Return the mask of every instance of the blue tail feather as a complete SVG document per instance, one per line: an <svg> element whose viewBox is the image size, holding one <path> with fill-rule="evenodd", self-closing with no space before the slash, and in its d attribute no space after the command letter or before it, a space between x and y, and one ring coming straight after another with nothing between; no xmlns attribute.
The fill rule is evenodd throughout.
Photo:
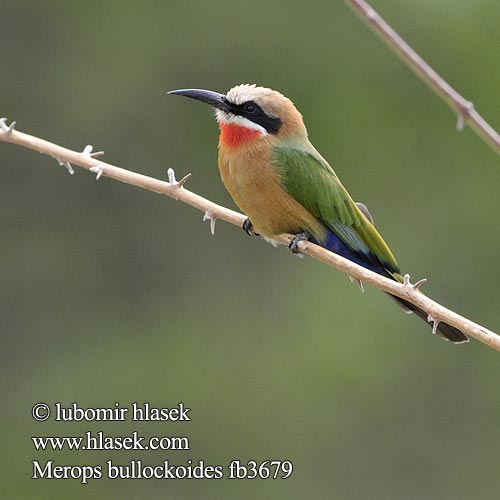
<svg viewBox="0 0 500 500"><path fill-rule="evenodd" d="M355 252L348 246L332 231L328 229L326 234L322 241L318 241L314 237L310 237L310 241L355 263L372 271L387 277L392 278L391 276L374 254L366 254L362 252Z"/></svg>

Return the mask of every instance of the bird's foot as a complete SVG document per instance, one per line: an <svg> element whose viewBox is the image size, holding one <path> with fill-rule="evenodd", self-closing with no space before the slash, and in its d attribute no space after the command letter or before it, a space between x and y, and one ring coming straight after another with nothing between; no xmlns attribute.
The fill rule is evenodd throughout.
<svg viewBox="0 0 500 500"><path fill-rule="evenodd" d="M253 227L253 225L249 218L246 218L243 223L242 227L245 232L250 236L259 236L259 234L254 232Z"/></svg>
<svg viewBox="0 0 500 500"><path fill-rule="evenodd" d="M307 232L303 232L296 235L295 236L291 241L289 245L289 249L293 252L292 253L296 254L300 252L300 248L299 250L298 245L301 241L307 241L310 236Z"/></svg>

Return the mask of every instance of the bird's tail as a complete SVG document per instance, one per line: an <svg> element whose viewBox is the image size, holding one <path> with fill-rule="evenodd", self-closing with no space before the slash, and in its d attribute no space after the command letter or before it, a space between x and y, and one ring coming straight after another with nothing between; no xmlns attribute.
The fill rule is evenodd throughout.
<svg viewBox="0 0 500 500"><path fill-rule="evenodd" d="M362 266L383 276L403 284L404 280L398 269L391 268L388 265L381 262L373 255L360 254L354 251L335 233L329 229L325 238L322 242L311 237L310 241L317 244ZM444 339L456 344L461 343L468 342L468 337L462 332L456 328L446 323L440 322L434 330L434 324L430 324L434 331ZM428 316L426 312L414 305L398 297L388 294L408 314L414 313L428 324ZM358 207L365 215L369 221L373 223L373 219L364 205L357 203Z"/></svg>
<svg viewBox="0 0 500 500"><path fill-rule="evenodd" d="M465 343L469 341L468 337L462 332L456 328L446 323L440 322L437 326L437 333L444 339L456 344ZM393 299L409 314L414 313L428 324L428 316L425 311L410 303L398 297L388 294ZM432 323L429 324L432 328Z"/></svg>

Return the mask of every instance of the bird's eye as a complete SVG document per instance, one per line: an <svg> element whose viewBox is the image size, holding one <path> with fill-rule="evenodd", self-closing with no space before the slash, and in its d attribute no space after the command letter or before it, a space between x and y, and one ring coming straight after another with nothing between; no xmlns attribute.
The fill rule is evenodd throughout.
<svg viewBox="0 0 500 500"><path fill-rule="evenodd" d="M256 112L257 110L257 106L253 103L246 103L244 107L245 112L252 114Z"/></svg>

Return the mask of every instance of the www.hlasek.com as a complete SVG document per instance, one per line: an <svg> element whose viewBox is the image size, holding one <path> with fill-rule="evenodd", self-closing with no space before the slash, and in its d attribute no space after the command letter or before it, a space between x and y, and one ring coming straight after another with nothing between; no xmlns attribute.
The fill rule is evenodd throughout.
<svg viewBox="0 0 500 500"><path fill-rule="evenodd" d="M83 450L190 450L188 437L166 436L159 437L153 436L147 439L143 436L139 436L137 431L132 432L129 436L106 436L101 430L93 435L89 430L84 436L56 437L58 436L31 437L36 450Z"/></svg>
<svg viewBox="0 0 500 500"><path fill-rule="evenodd" d="M117 464L108 459L104 464L82 465L73 465L59 464L52 460L43 461L33 460L33 479L75 479L86 485L90 480L106 477L110 479L220 479L224 477L231 479L287 479L293 473L293 463L289 460L249 460L245 462L235 458L226 465L211 465L202 460L195 461L189 460L183 464L174 464L169 459L154 465L147 464L140 460L132 460L125 464ZM76 402L66 408L59 402L52 407L45 403L36 403L32 409L32 416L37 422L47 421L51 415L55 421L74 422L90 421L115 422L130 420L140 422L154 421L159 422L171 422L190 421L190 409L181 402L172 407L156 407L147 402L140 405L134 402L128 407L123 407L118 403L108 408L82 408ZM188 436L152 436L147 438L134 431L126 435L109 435L102 431L93 433L88 431L79 436L35 436L31 438L36 451L108 451L123 450L142 451L146 450L177 451L191 450Z"/></svg>

